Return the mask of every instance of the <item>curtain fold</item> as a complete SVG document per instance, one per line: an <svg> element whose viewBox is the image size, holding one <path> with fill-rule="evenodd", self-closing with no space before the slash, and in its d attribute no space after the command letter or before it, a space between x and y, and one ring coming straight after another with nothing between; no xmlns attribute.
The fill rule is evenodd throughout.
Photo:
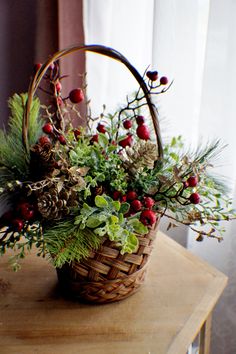
<svg viewBox="0 0 236 354"><path fill-rule="evenodd" d="M154 0L149 0L145 1L141 0L119 0L102 0L98 1L88 0L84 2L84 22L85 40L87 44L97 43L112 47L119 51L128 58L128 59L142 74L151 61L152 34L153 20L153 8ZM103 104L107 104L107 111L114 110L118 104L124 102L126 92L133 92L137 87L136 82L120 63L115 62L111 59L105 58L98 55L89 53L86 57L86 69L88 73L88 94L92 101L92 110L95 116L101 113Z"/></svg>
<svg viewBox="0 0 236 354"><path fill-rule="evenodd" d="M58 0L58 31L59 49L63 49L75 45L84 45L83 15L83 0L70 0L69 2L65 0ZM84 82L83 74L85 73L85 52L78 52L80 53L75 53L62 59L60 65L61 75L68 75L69 77L62 80L62 96L67 97L72 89L83 86ZM74 124L83 125L86 123L85 114L86 116L86 108L84 104L80 104L79 111L82 118L78 118L78 116L72 112Z"/></svg>

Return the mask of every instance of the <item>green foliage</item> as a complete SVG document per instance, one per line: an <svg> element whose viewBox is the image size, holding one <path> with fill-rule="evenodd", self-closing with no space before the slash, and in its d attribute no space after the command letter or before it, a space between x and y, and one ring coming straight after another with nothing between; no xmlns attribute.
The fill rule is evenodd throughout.
<svg viewBox="0 0 236 354"><path fill-rule="evenodd" d="M75 217L75 225L79 225L82 230L89 228L93 229L93 233L101 237L107 235L110 240L116 242L121 248L121 254L134 252L137 248L138 244L138 239L136 234L146 234L149 230L136 218L124 218L124 213L128 212L129 205L126 203L122 204L118 201L114 201L108 196L104 195L95 197L95 206L91 207L84 202L83 207L80 211L80 215Z"/></svg>
<svg viewBox="0 0 236 354"><path fill-rule="evenodd" d="M122 166L122 161L117 153L113 153L116 148L110 144L105 134L99 134L98 142L91 145L89 140L85 138L79 140L76 146L70 152L70 158L71 164L76 166L81 167L85 166L89 168L89 181L90 185L89 188L97 185L97 183L102 183L111 186L113 189L118 190L125 192L127 188L128 174ZM90 189L87 188L85 198L91 194Z"/></svg>
<svg viewBox="0 0 236 354"><path fill-rule="evenodd" d="M9 120L9 131L7 132L0 130L0 166L5 167L0 169L0 182L7 181L6 168L15 176L15 179L25 180L29 173L29 161L30 157L23 146L22 139L22 125L24 109L27 98L27 94L23 94L19 95L15 94L12 98L9 99L9 107L11 111L11 116ZM42 122L38 118L40 106L39 100L36 97L33 101L30 113L29 130L29 145L36 143L42 128Z"/></svg>
<svg viewBox="0 0 236 354"><path fill-rule="evenodd" d="M88 257L91 250L95 250L100 246L101 238L88 228L84 229L80 228L78 225L74 224L74 219L68 220L62 220L55 224L50 226L50 225L45 226L43 230L45 246L47 250L47 253L50 257L55 267L60 267L66 262L70 263L75 260L79 261L84 258Z"/></svg>
<svg viewBox="0 0 236 354"><path fill-rule="evenodd" d="M175 137L164 148L164 157L161 164L155 167L151 173L146 173L136 176L135 187L147 193L150 193L157 202L157 212L161 215L165 214L169 218L174 221L169 225L176 226L175 222L187 225L201 236L215 237L220 241L225 228L221 226L221 221L236 217L235 211L231 207L232 202L228 197L228 187L222 177L217 177L208 173L213 166L212 163L222 150L222 147L219 140L204 145L202 144L194 151L184 151L184 145L181 137ZM198 185L194 188L184 188L184 182L192 175L198 176ZM189 198L193 192L197 192L200 196L201 202L196 205L190 202ZM206 225L207 229L203 230Z"/></svg>
<svg viewBox="0 0 236 354"><path fill-rule="evenodd" d="M44 246L44 242L41 227L39 223L35 223L34 225L27 225L21 232L17 232L13 230L0 230L0 256L6 253L7 249L12 249L15 251L14 255L10 257L10 262L13 270L17 271L20 267L20 262L31 250L34 244L37 248L41 247L37 254L38 255L44 255L45 251Z"/></svg>

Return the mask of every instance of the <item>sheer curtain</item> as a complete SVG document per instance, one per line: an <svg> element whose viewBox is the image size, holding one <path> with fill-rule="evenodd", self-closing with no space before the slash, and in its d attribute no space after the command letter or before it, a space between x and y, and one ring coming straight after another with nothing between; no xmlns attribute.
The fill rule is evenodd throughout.
<svg viewBox="0 0 236 354"><path fill-rule="evenodd" d="M235 194L234 187L236 176L236 160L234 154L236 147L235 131L236 125L236 90L234 85L236 78L236 2L232 0L120 0L85 0L84 5L84 23L86 43L98 43L111 46L122 52L142 73L149 63L152 67L175 81L169 92L159 98L159 110L163 121L162 128L164 135L182 135L188 143L195 145L200 141L220 137L228 146L218 163L218 171L227 177L232 190L232 198ZM236 289L236 262L235 258L236 246L236 223L231 223L227 228L224 242L219 244L213 240L206 240L200 244L194 241L193 234L188 237L188 247L194 252L229 275L229 285L216 309L213 326L212 354L229 354L236 353L236 320L233 315L236 307L235 293ZM137 88L124 69L108 60L98 59L91 55L87 55L87 63L89 94L93 99L94 110L100 112L103 103L109 102L109 109L124 99L124 94ZM184 243L187 232L181 228L174 237Z"/></svg>

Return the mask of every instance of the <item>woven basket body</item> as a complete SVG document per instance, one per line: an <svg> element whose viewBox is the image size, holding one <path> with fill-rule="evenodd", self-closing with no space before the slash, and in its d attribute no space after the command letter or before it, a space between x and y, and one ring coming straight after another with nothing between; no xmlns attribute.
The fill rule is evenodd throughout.
<svg viewBox="0 0 236 354"><path fill-rule="evenodd" d="M115 243L105 238L97 251L91 252L90 256L83 261L65 265L57 271L60 287L65 295L82 301L96 303L106 303L121 300L135 293L143 282L145 278L149 258L153 247L153 243L157 230L157 226L144 236L139 237L139 246L136 253L121 255L118 248Z"/></svg>

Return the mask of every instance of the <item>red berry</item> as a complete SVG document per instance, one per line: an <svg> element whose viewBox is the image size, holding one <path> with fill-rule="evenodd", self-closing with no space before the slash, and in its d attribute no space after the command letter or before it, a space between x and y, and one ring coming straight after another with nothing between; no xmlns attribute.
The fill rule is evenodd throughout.
<svg viewBox="0 0 236 354"><path fill-rule="evenodd" d="M42 64L40 63L36 63L34 66L34 71L35 73L41 68Z"/></svg>
<svg viewBox="0 0 236 354"><path fill-rule="evenodd" d="M98 142L98 134L96 134L92 136L90 140L91 143L96 142Z"/></svg>
<svg viewBox="0 0 236 354"><path fill-rule="evenodd" d="M79 103L83 101L84 100L84 96L83 92L81 88L75 88L77 89L73 89L69 94L69 97L72 103Z"/></svg>
<svg viewBox="0 0 236 354"><path fill-rule="evenodd" d="M12 224L15 230L16 229L19 233L23 228L24 224L23 220L19 219L14 219L12 223Z"/></svg>
<svg viewBox="0 0 236 354"><path fill-rule="evenodd" d="M128 135L128 136L119 142L120 143L118 144L124 148L127 146L131 146L133 142L133 138L132 135Z"/></svg>
<svg viewBox="0 0 236 354"><path fill-rule="evenodd" d="M146 125L142 124L144 125L139 125L137 128L136 132L138 137L143 140L149 140L150 138L150 133L149 129Z"/></svg>
<svg viewBox="0 0 236 354"><path fill-rule="evenodd" d="M59 95L56 99L56 102L58 106L61 106L63 104L63 100Z"/></svg>
<svg viewBox="0 0 236 354"><path fill-rule="evenodd" d="M199 204L201 199L200 200L200 195L197 193L192 193L189 198L190 202L194 204Z"/></svg>
<svg viewBox="0 0 236 354"><path fill-rule="evenodd" d="M80 129L76 129L72 132L74 132L74 135L77 140L78 140L78 139L81 134L81 133Z"/></svg>
<svg viewBox="0 0 236 354"><path fill-rule="evenodd" d="M156 71L148 71L146 74L147 77L152 81L156 81L158 78L158 72Z"/></svg>
<svg viewBox="0 0 236 354"><path fill-rule="evenodd" d="M59 92L62 90L62 86L60 82L61 81L58 81L55 86L56 91Z"/></svg>
<svg viewBox="0 0 236 354"><path fill-rule="evenodd" d="M185 189L189 187L189 183L186 181L184 181L183 184L183 188Z"/></svg>
<svg viewBox="0 0 236 354"><path fill-rule="evenodd" d="M132 201L131 204L132 209L136 211L140 211L142 207L142 203L137 199L136 199Z"/></svg>
<svg viewBox="0 0 236 354"><path fill-rule="evenodd" d="M25 215L25 219L28 220L30 220L34 217L35 213L33 209L29 209Z"/></svg>
<svg viewBox="0 0 236 354"><path fill-rule="evenodd" d="M156 216L155 212L154 212L151 210L144 210L143 212L142 210L140 217L140 221L146 226L151 226L156 223L156 218L157 220Z"/></svg>
<svg viewBox="0 0 236 354"><path fill-rule="evenodd" d="M127 192L127 200L130 201L135 200L137 197L137 193L134 191L131 191Z"/></svg>
<svg viewBox="0 0 236 354"><path fill-rule="evenodd" d="M187 182L190 188L191 187L195 187L198 183L198 177L196 176L190 176L187 180Z"/></svg>
<svg viewBox="0 0 236 354"><path fill-rule="evenodd" d="M123 123L124 128L126 129L130 129L132 126L132 121L130 120L125 120Z"/></svg>
<svg viewBox="0 0 236 354"><path fill-rule="evenodd" d="M46 144L51 144L51 143L50 139L46 136L41 136L38 141L41 146L42 144L42 146Z"/></svg>
<svg viewBox="0 0 236 354"><path fill-rule="evenodd" d="M139 125L143 125L145 121L145 120L144 116L137 116L136 119L136 123Z"/></svg>
<svg viewBox="0 0 236 354"><path fill-rule="evenodd" d="M66 140L64 136L63 135L59 135L58 138L59 141L61 143L59 144L66 145Z"/></svg>
<svg viewBox="0 0 236 354"><path fill-rule="evenodd" d="M165 85L168 84L168 78L164 76L160 78L160 83L161 85Z"/></svg>
<svg viewBox="0 0 236 354"><path fill-rule="evenodd" d="M34 216L34 207L30 204L26 202L25 203L21 203L18 207L18 211L23 219L25 220L29 220L33 218Z"/></svg>
<svg viewBox="0 0 236 354"><path fill-rule="evenodd" d="M102 133L106 133L106 129L104 125L100 123L99 123L97 127L98 132Z"/></svg>
<svg viewBox="0 0 236 354"><path fill-rule="evenodd" d="M118 200L121 196L121 192L119 191L114 191L113 195L113 199L116 200Z"/></svg>
<svg viewBox="0 0 236 354"><path fill-rule="evenodd" d="M155 201L150 197L144 197L144 206L149 209L150 209L155 205Z"/></svg>
<svg viewBox="0 0 236 354"><path fill-rule="evenodd" d="M124 195L122 196L121 197L121 202L126 202L127 201L127 197L128 196Z"/></svg>
<svg viewBox="0 0 236 354"><path fill-rule="evenodd" d="M53 132L53 128L52 124L48 123L46 123L43 127L42 129L44 133L51 134Z"/></svg>

